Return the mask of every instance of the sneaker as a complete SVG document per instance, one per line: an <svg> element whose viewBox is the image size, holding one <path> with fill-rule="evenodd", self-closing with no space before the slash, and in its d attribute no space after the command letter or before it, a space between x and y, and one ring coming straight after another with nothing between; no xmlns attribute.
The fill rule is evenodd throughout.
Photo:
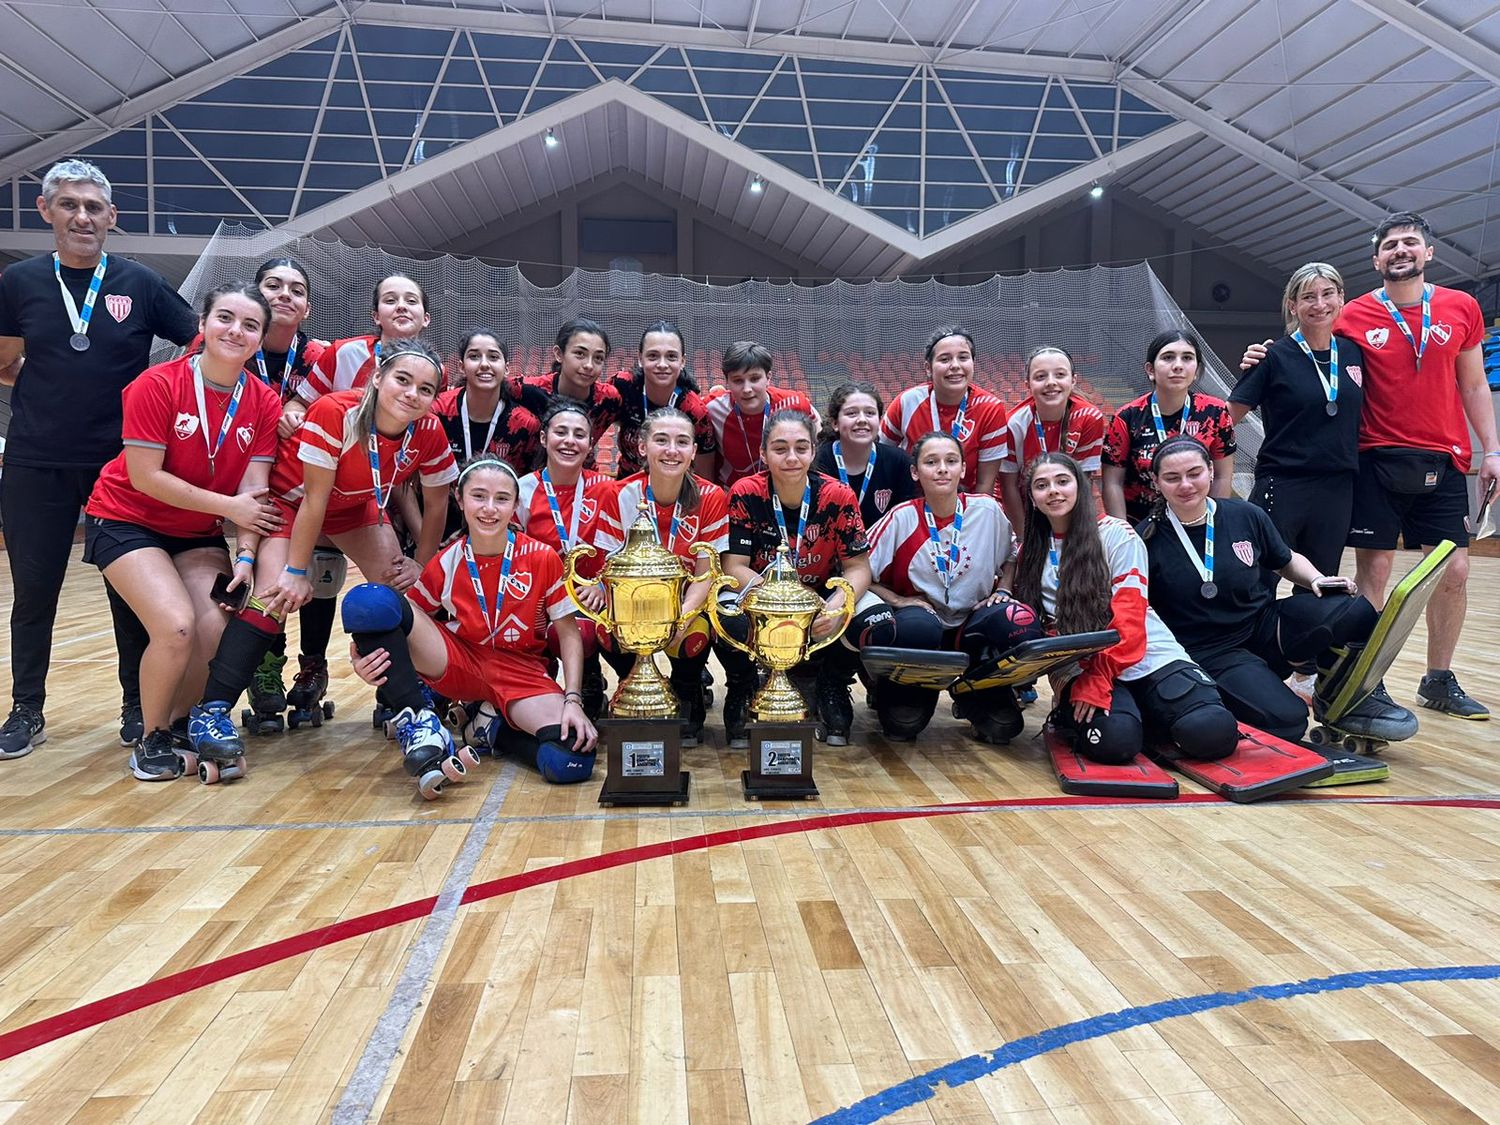
<svg viewBox="0 0 1500 1125"><path fill-rule="evenodd" d="M155 729L138 741L129 759L129 766L135 778L148 782L171 781L181 776L184 769L184 761L175 750L173 736L168 730Z"/></svg>
<svg viewBox="0 0 1500 1125"><path fill-rule="evenodd" d="M731 683L727 689L723 712L726 740L729 747L733 749L742 749L750 747L749 734L747 727L751 701L752 703L750 688Z"/></svg>
<svg viewBox="0 0 1500 1125"><path fill-rule="evenodd" d="M1313 706L1314 694L1316 689L1317 679L1316 675L1293 672L1283 683L1310 708Z"/></svg>
<svg viewBox="0 0 1500 1125"><path fill-rule="evenodd" d="M848 738L853 719L853 706L849 687L835 676L825 672L819 675L815 689L817 717L817 736L831 746L848 746Z"/></svg>
<svg viewBox="0 0 1500 1125"><path fill-rule="evenodd" d="M128 748L136 745L145 734L140 704L127 704L122 709L120 719L120 727L119 734L121 745Z"/></svg>
<svg viewBox="0 0 1500 1125"><path fill-rule="evenodd" d="M17 704L13 708L8 719L0 728L0 760L24 757L46 741L44 717L39 710L23 704Z"/></svg>
<svg viewBox="0 0 1500 1125"><path fill-rule="evenodd" d="M244 755L244 749L230 712L229 705L221 701L216 701L193 706L189 718L188 731L194 752L205 757L217 759L231 759Z"/></svg>
<svg viewBox="0 0 1500 1125"><path fill-rule="evenodd" d="M1417 691L1420 706L1447 713L1460 718L1480 721L1489 719L1491 713L1462 689L1451 670L1444 670L1423 676Z"/></svg>

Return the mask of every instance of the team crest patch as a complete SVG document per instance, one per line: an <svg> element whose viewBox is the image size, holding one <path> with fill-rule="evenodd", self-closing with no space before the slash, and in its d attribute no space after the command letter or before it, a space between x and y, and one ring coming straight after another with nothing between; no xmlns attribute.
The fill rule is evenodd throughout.
<svg viewBox="0 0 1500 1125"><path fill-rule="evenodd" d="M404 469L416 458L416 451L404 445L397 449L395 456L395 464L398 469Z"/></svg>
<svg viewBox="0 0 1500 1125"><path fill-rule="evenodd" d="M498 635L506 642L512 644L518 642L527 630L527 625L512 613L502 623ZM514 582L514 576L511 581Z"/></svg>
<svg viewBox="0 0 1500 1125"><path fill-rule="evenodd" d="M1452 334L1452 327L1446 323L1440 322L1432 325L1430 331L1431 338L1436 340L1440 345L1447 344Z"/></svg>
<svg viewBox="0 0 1500 1125"><path fill-rule="evenodd" d="M1367 330L1365 334L1366 341L1373 347L1378 349L1383 348L1389 339L1390 331L1388 328L1380 327Z"/></svg>
<svg viewBox="0 0 1500 1125"><path fill-rule="evenodd" d="M529 573L511 574L507 582L507 594L519 597L525 597L530 591L532 587L532 577Z"/></svg>
<svg viewBox="0 0 1500 1125"><path fill-rule="evenodd" d="M592 498L585 498L581 501L580 512L580 522L586 524L592 521L595 517L597 510L597 501Z"/></svg>
<svg viewBox="0 0 1500 1125"><path fill-rule="evenodd" d="M893 495L893 489L876 489L874 495L875 503L877 510L883 513L887 510Z"/></svg>
<svg viewBox="0 0 1500 1125"><path fill-rule="evenodd" d="M696 516L688 516L681 519L679 529L681 535L690 542L696 539L699 531L699 518Z"/></svg>
<svg viewBox="0 0 1500 1125"><path fill-rule="evenodd" d="M1362 386L1362 367L1355 365L1349 365L1344 368L1346 373L1356 386Z"/></svg>
<svg viewBox="0 0 1500 1125"><path fill-rule="evenodd" d="M974 434L976 424L974 420L966 417L959 426L959 438L960 442L967 442Z"/></svg>
<svg viewBox="0 0 1500 1125"><path fill-rule="evenodd" d="M1232 543L1232 548L1235 555L1247 568L1253 566L1255 561L1253 547L1248 540L1239 540Z"/></svg>
<svg viewBox="0 0 1500 1125"><path fill-rule="evenodd" d="M179 439L184 440L191 438L198 429L199 420L196 414L182 412L177 414L174 426L174 432Z"/></svg>
<svg viewBox="0 0 1500 1125"><path fill-rule="evenodd" d="M236 429L236 439L242 451L248 451L254 438L254 429L250 426L241 426Z"/></svg>
<svg viewBox="0 0 1500 1125"><path fill-rule="evenodd" d="M109 294L104 297L104 303L107 310L117 323L123 322L129 315L133 306L133 300L129 295L115 294Z"/></svg>

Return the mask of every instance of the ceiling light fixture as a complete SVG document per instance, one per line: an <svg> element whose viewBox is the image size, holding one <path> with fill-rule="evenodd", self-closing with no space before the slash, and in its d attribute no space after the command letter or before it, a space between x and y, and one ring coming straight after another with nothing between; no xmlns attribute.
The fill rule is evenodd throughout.
<svg viewBox="0 0 1500 1125"><path fill-rule="evenodd" d="M754 194L761 194L764 189L764 181L760 175L756 173L753 177L749 185L749 191Z"/></svg>
<svg viewBox="0 0 1500 1125"><path fill-rule="evenodd" d="M544 143L547 148L556 148L560 143L555 134L553 128L548 128L545 134Z"/></svg>
<svg viewBox="0 0 1500 1125"><path fill-rule="evenodd" d="M1097 200L1102 198L1105 193L1104 187L1100 183L1095 182L1088 193L1091 199Z"/></svg>

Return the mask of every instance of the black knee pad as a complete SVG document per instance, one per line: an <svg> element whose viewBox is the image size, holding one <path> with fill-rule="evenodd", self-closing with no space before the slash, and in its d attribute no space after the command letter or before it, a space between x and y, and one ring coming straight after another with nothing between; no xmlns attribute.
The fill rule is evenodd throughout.
<svg viewBox="0 0 1500 1125"><path fill-rule="evenodd" d="M921 688L896 684L882 677L877 683L875 698L877 715L882 728L888 737L899 739L915 739L929 724L936 710L939 693Z"/></svg>
<svg viewBox="0 0 1500 1125"><path fill-rule="evenodd" d="M1215 702L1198 706L1178 716L1170 727L1170 737L1184 756L1201 760L1217 760L1235 752L1239 739L1239 727L1234 717L1221 703Z"/></svg>
<svg viewBox="0 0 1500 1125"><path fill-rule="evenodd" d="M875 646L891 646L895 644L895 612L892 606L883 604L858 613L852 619L844 638L856 648Z"/></svg>
<svg viewBox="0 0 1500 1125"><path fill-rule="evenodd" d="M1085 757L1104 765L1122 765L1130 763L1143 748L1143 730L1140 721L1132 715L1114 712L1107 715L1098 713L1089 723L1075 725L1074 733L1074 748Z"/></svg>

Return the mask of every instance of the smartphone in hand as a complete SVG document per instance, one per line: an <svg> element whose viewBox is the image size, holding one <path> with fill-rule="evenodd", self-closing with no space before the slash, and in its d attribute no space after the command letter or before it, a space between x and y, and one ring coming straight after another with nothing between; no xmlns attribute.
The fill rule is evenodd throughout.
<svg viewBox="0 0 1500 1125"><path fill-rule="evenodd" d="M220 574L215 579L211 592L212 600L233 613L244 609L248 603L251 593L250 584L245 584L233 591L228 588L233 576Z"/></svg>

